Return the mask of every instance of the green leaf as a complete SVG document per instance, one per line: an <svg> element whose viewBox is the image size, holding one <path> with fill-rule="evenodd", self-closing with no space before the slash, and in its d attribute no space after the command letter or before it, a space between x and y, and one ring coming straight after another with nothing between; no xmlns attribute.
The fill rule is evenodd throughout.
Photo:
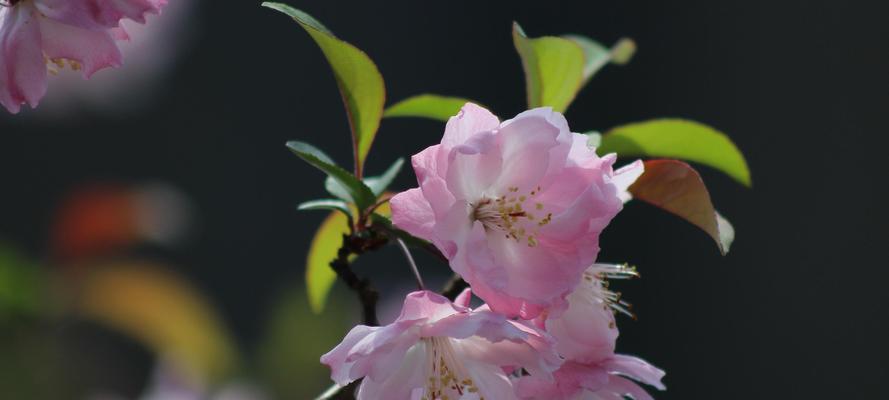
<svg viewBox="0 0 889 400"><path fill-rule="evenodd" d="M403 166L404 160L399 158L380 176L368 177L363 180L365 184L373 193L378 198L387 188ZM350 201L348 193L345 188L332 178L328 177L325 182L325 189L331 194L343 200Z"/></svg>
<svg viewBox="0 0 889 400"><path fill-rule="evenodd" d="M689 165L677 160L653 160L644 162L645 172L628 188L633 197L656 206L676 215L699 227L707 233L715 240L720 251L723 255L727 253L734 238L734 229L725 219L716 212L712 204L710 196L699 174Z"/></svg>
<svg viewBox="0 0 889 400"><path fill-rule="evenodd" d="M293 18L316 42L324 54L332 69L345 105L352 132L353 149L355 161L355 175L361 178L363 165L379 127L385 101L385 88L382 76L373 61L363 52L350 44L338 39L323 25L308 14L284 4L265 2L263 6L279 11Z"/></svg>
<svg viewBox="0 0 889 400"><path fill-rule="evenodd" d="M351 212L347 203L344 201L336 199L321 199L317 200L307 201L297 205L297 210L335 210L343 212L346 216L351 217Z"/></svg>
<svg viewBox="0 0 889 400"><path fill-rule="evenodd" d="M369 177L364 180L365 183L377 197L383 194L388 187L390 185L401 169L404 163L404 158L398 158L382 175L374 177Z"/></svg>
<svg viewBox="0 0 889 400"><path fill-rule="evenodd" d="M576 43L582 48L584 57L584 63L582 75L582 85L586 84L598 71L610 62L616 64L622 65L628 63L635 51L635 44L631 39L625 38L620 39L610 50L598 42L587 37L579 35L564 35L563 37Z"/></svg>
<svg viewBox="0 0 889 400"><path fill-rule="evenodd" d="M752 185L749 168L742 154L734 143L723 133L711 127L694 121L678 119L657 119L648 121L620 126L611 129L603 136L601 147L597 150L603 154L614 152L623 157L630 156L641 156L675 158L700 163L715 168L725 173L737 181L749 187Z"/></svg>
<svg viewBox="0 0 889 400"><path fill-rule="evenodd" d="M298 156L310 164L323 171L330 177L342 186L349 200L355 203L360 210L364 210L375 202L376 198L371 190L362 182L354 176L335 164L330 158L320 150L309 144L297 141L290 141L285 145Z"/></svg>
<svg viewBox="0 0 889 400"><path fill-rule="evenodd" d="M457 114L466 102L473 102L464 98L444 96L432 94L423 94L410 97L388 107L384 112L383 117L418 117L446 121L451 117Z"/></svg>
<svg viewBox="0 0 889 400"><path fill-rule="evenodd" d="M311 242L307 258L305 281L310 305L313 311L317 313L323 311L329 292L337 278L335 273L330 266L330 262L337 257L337 252L342 243L342 236L349 233L349 222L344 214L337 212L332 212L320 225Z"/></svg>
<svg viewBox="0 0 889 400"><path fill-rule="evenodd" d="M548 106L559 112L564 112L568 107L583 84L584 56L582 48L576 42L564 38L548 36L537 38L528 38L518 24L513 23L513 36L514 44L521 58L525 74L529 108Z"/></svg>

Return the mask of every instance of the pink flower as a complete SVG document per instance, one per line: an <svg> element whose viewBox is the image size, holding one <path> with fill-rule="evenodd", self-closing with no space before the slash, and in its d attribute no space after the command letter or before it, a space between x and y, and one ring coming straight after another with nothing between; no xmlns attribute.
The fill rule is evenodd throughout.
<svg viewBox="0 0 889 400"><path fill-rule="evenodd" d="M561 314L546 317L544 321L538 321L557 341L557 351L566 361L554 374L554 380L544 380L534 376L524 376L517 380L516 389L520 399L534 400L622 399L627 395L637 400L652 398L643 389L627 377L652 385L662 390L666 388L660 382L664 372L635 357L614 354L615 345L618 335L614 320L614 311L627 312L626 304L620 300L619 295L607 289L605 278L619 279L636 276L635 270L619 265L596 264L585 271L582 283L567 297L568 307Z"/></svg>
<svg viewBox="0 0 889 400"><path fill-rule="evenodd" d="M653 399L647 392L629 378L652 385L662 390L666 388L659 382L665 373L640 359L622 355L614 355L598 363L581 363L567 360L553 375L554 381L546 381L533 376L524 376L516 380L516 391L519 399L526 400L622 400L628 396L635 400L649 400Z"/></svg>
<svg viewBox="0 0 889 400"><path fill-rule="evenodd" d="M451 266L493 310L513 317L534 318L548 307L561 304L564 296L574 288L584 270L594 262L599 250L597 237L621 208L626 189L643 170L639 161L613 173L614 154L599 157L587 145L587 137L570 131L564 116L547 108L532 109L502 123L486 109L468 102L458 115L448 121L441 144L430 147L413 157L412 162L420 187L396 195L391 201L394 224L416 236L432 241L450 261Z"/></svg>
<svg viewBox="0 0 889 400"><path fill-rule="evenodd" d="M515 393L511 382L504 370L521 367L544 382L551 378L551 372L557 368L560 361L553 351L549 337L527 324L509 320L504 316L485 309L472 310L468 308L469 294L467 289L454 304L442 296L428 291L419 291L407 295L401 314L394 323L381 327L357 326L350 331L339 345L321 358L321 362L331 367L333 380L342 385L364 377L356 398L398 400L415 399L515 399Z"/></svg>
<svg viewBox="0 0 889 400"><path fill-rule="evenodd" d="M6 5L0 8L0 103L11 112L17 113L23 103L35 108L47 89L47 71L68 66L75 70L82 70L85 79L101 68L120 66L122 59L115 40L126 39L126 33L118 24L124 18L144 23L146 13L158 13L167 0L5 0Z"/></svg>

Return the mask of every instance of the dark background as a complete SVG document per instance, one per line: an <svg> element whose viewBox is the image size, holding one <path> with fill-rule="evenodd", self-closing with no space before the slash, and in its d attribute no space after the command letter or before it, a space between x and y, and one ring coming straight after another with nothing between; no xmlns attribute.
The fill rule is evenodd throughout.
<svg viewBox="0 0 889 400"><path fill-rule="evenodd" d="M505 2L290 2L315 16L339 36L369 53L386 79L388 103L423 92L465 96L484 103L505 120L523 109L526 100L522 70L510 39L510 22L519 21L530 36L579 32L610 44L624 35L634 38L640 50L627 67L607 66L581 93L566 115L574 131L601 130L622 123L667 116L685 117L708 123L728 133L747 156L755 186L749 191L717 172L700 167L718 209L734 223L738 236L728 257L720 257L710 238L690 225L643 204L629 204L603 235L600 261L629 261L639 267L644 279L619 285L638 310L639 322L623 318L619 351L642 356L667 371L668 392L656 394L659 399L842 398L886 398L889 361L885 248L887 241L885 150L889 104L889 6L880 1L616 2L539 2L533 6ZM296 213L294 203L323 196L322 175L290 154L283 145L288 138L312 142L346 166L351 161L347 124L332 76L316 44L290 20L251 1L202 1L193 17L194 37L155 99L143 111L110 118L85 108L66 119L39 122L39 111L0 119L4 143L0 148L0 234L38 255L44 248L52 210L67 192L83 182L167 180L182 189L197 205L198 231L174 256L197 285L210 293L242 343L253 343L274 295L300 282L308 241L324 214ZM396 157L410 155L439 140L444 125L430 120L384 120L367 165L369 173L379 173ZM387 251L361 261L359 271L377 280L410 282L398 253ZM443 277L445 267L428 258L420 258L426 274ZM413 173L406 168L396 182L397 189L415 186Z"/></svg>

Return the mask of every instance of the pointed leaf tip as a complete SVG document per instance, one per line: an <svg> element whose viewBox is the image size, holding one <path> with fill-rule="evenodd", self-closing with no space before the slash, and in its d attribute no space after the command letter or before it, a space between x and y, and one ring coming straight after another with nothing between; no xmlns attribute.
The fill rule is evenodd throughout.
<svg viewBox="0 0 889 400"><path fill-rule="evenodd" d="M564 112L573 100L583 84L584 55L583 50L580 45L568 39L550 36L535 38L528 38L518 23L513 23L513 41L521 60L525 74L529 108L548 106L559 112Z"/></svg>
<svg viewBox="0 0 889 400"><path fill-rule="evenodd" d="M279 11L293 18L313 39L323 52L332 70L345 106L352 135L352 140L355 163L355 175L361 178L364 163L379 127L385 101L385 88L382 76L373 61L362 51L356 47L335 37L325 26L305 12L280 3L263 3L263 6Z"/></svg>
<svg viewBox="0 0 889 400"><path fill-rule="evenodd" d="M719 170L745 186L750 187L752 182L748 165L742 153L727 135L707 125L689 120L666 118L628 124L612 128L603 135L601 145L598 151L602 154L614 152L623 157L641 156L673 158L700 163Z"/></svg>
<svg viewBox="0 0 889 400"><path fill-rule="evenodd" d="M451 117L457 114L464 105L469 102L478 103L470 100L458 97L444 96L433 94L422 94L416 96L410 97L388 107L384 113L384 117L416 117L433 119L446 122Z"/></svg>
<svg viewBox="0 0 889 400"><path fill-rule="evenodd" d="M721 253L725 255L728 251L734 238L734 229L714 208L709 194L699 174L689 165L677 160L653 160L644 162L644 173L628 188L633 197L656 206L676 215L697 226L710 235L716 243Z"/></svg>

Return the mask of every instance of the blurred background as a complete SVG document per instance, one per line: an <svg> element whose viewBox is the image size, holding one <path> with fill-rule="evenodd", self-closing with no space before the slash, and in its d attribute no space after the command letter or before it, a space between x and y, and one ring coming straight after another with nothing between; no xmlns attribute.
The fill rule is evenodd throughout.
<svg viewBox="0 0 889 400"><path fill-rule="evenodd" d="M355 297L339 286L322 316L310 313L302 283L308 243L325 213L295 211L296 203L324 196L322 174L295 158L283 145L289 138L312 142L344 165L351 165L348 126L334 81L320 50L295 23L255 1L170 0L170 7L127 45L125 67L101 72L88 82L66 72L51 80L49 94L37 110L1 116L0 176L4 187L0 208L0 399L310 399L330 384L318 360L358 319ZM644 278L617 286L634 305L640 320L622 319L618 351L641 356L668 372L659 399L838 398L889 398L889 291L884 251L887 244L886 119L889 102L888 4L868 1L640 2L540 2L533 6L501 2L291 2L370 55L386 79L388 104L423 91L477 99L505 119L521 111L526 100L522 70L510 38L511 21L519 21L530 36L579 32L608 44L629 35L640 48L630 65L605 67L578 97L566 114L574 131L603 130L619 124L659 117L687 117L726 131L746 155L754 177L751 191L710 169L699 167L717 208L734 224L738 236L728 256L721 257L709 237L681 220L644 204L630 203L603 235L601 261L635 263ZM411 155L439 140L444 124L425 120L384 119L366 168L369 174L380 174L396 157ZM391 317L412 285L405 262L393 247L360 259L354 268L388 293L380 314ZM424 276L436 286L447 278L447 266L416 253ZM416 185L412 171L404 169L392 188L405 189Z"/></svg>

